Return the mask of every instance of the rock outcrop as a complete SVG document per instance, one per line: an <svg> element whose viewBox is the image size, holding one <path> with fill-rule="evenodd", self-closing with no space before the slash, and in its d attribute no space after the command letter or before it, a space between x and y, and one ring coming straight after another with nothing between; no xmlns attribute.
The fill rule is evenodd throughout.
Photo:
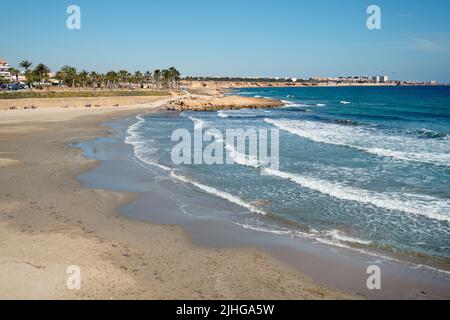
<svg viewBox="0 0 450 320"><path fill-rule="evenodd" d="M263 98L257 98L234 96L225 96L221 97L213 96L190 96L171 102L162 109L176 111L205 111L226 110L249 109L253 109L272 108L279 107L284 105L282 101Z"/></svg>

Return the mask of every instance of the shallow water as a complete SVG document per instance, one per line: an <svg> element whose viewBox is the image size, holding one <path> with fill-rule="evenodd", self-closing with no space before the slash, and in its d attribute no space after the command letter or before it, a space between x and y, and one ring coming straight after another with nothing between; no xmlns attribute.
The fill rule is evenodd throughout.
<svg viewBox="0 0 450 320"><path fill-rule="evenodd" d="M148 115L140 117L128 130L127 142L133 146L136 156L144 163L155 166L170 177L211 195L227 200L241 210L225 211L217 213L245 228L269 232L312 237L319 240L339 245L364 246L369 250L431 256L450 259L450 89L446 87L374 87L347 88L289 88L243 89L235 92L247 96L261 96L285 100L286 107L269 110L250 110ZM216 128L222 131L233 128L280 129L280 169L265 169L263 164L247 159L232 165L173 165L171 151L175 144L170 139L172 131L183 127L191 132ZM186 203L186 214L197 215L196 209L191 210ZM224 146L224 153L231 151Z"/></svg>
<svg viewBox="0 0 450 320"><path fill-rule="evenodd" d="M420 261L413 263L405 263L380 254L370 254L365 250L340 246L338 242L317 241L308 235L293 237L287 232L274 232L270 229L260 228L253 230L234 222L229 215L250 213L246 209L227 200L206 192L190 183L185 183L171 176L171 172L154 165L147 164L136 157L132 146L124 142L127 137L129 127L136 122L135 117L121 119L107 124L114 129L114 135L78 144L87 157L102 161L94 170L79 176L84 186L90 188L111 190L119 192L140 192L138 199L120 209L121 215L139 221L182 226L195 244L216 248L243 247L256 247L268 252L301 271L320 283L349 292L362 294L368 298L423 299L446 298L450 297L450 273L441 272L433 268L419 265ZM366 286L367 274L365 269L375 264L382 269L382 290L368 290ZM279 222L276 217L266 215L265 219ZM175 114L166 114L163 116L178 116ZM153 246L152 242L144 245Z"/></svg>

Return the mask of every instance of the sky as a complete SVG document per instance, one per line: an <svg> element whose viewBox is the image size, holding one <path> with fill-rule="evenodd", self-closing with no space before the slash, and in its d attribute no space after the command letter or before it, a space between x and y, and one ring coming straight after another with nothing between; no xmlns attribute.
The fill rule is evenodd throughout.
<svg viewBox="0 0 450 320"><path fill-rule="evenodd" d="M364 75L389 75L392 79L450 82L450 1L446 0L262 0L126 0L23 0L1 2L0 28L2 32L0 44L0 56L16 67L21 60L28 59L35 65L42 62L55 71L67 64L77 68L102 72L121 69L145 71L176 66L183 75L202 76L296 77ZM81 10L81 30L69 30L66 26L68 5L78 5ZM381 10L381 30L369 30L366 25L368 5L378 5Z"/></svg>

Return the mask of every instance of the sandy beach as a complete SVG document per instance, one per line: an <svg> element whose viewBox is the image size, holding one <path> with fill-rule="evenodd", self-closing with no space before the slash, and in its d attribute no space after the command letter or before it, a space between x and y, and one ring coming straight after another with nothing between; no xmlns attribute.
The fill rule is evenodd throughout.
<svg viewBox="0 0 450 320"><path fill-rule="evenodd" d="M47 108L35 110L0 111L0 243L0 299L338 299L357 298L317 284L297 271L258 249L248 248L218 249L200 247L193 244L188 233L180 227L169 225L156 225L127 219L117 214L117 208L135 199L139 195L84 189L76 179L79 174L93 169L99 164L82 156L81 151L69 145L111 134L111 129L98 125L102 122L126 116L158 110L168 98L141 105L84 109ZM82 284L81 290L68 290L66 269L73 264L81 268Z"/></svg>

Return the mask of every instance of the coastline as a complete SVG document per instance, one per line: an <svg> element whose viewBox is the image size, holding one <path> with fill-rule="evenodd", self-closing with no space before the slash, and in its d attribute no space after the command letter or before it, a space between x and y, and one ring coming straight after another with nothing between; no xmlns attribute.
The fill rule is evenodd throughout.
<svg viewBox="0 0 450 320"><path fill-rule="evenodd" d="M4 117L0 125L0 136L2 147L2 159L14 162L1 172L2 181L9 181L0 187L1 207L0 221L2 248L0 256L0 297L6 299L193 299L350 299L358 297L325 288L260 250L252 248L214 249L195 246L184 229L178 226L149 224L121 217L116 213L118 208L138 198L138 194L85 189L75 178L84 172L89 172L101 164L81 156L81 151L69 146L78 143L112 135L111 130L99 124L110 120L145 112L150 112L160 108L153 105L123 107L119 109L101 108L92 112L61 109L21 110ZM83 274L81 291L69 291L66 287L66 268L71 265L79 265Z"/></svg>
<svg viewBox="0 0 450 320"><path fill-rule="evenodd" d="M297 82L293 83L277 82L260 82L256 81L252 82L226 81L214 81L210 80L202 81L196 80L194 81L184 81L182 85L191 90L201 92L224 92L247 88L301 88L327 88L350 87L397 87L397 83L311 83L307 82L305 83ZM401 86L408 87L439 86L449 86L449 84L408 83L410 84L403 83Z"/></svg>
<svg viewBox="0 0 450 320"><path fill-rule="evenodd" d="M80 177L84 184L91 188L111 188L116 192L139 192L142 196L119 210L123 216L140 221L166 225L176 225L184 228L194 243L203 247L214 248L236 248L255 247L263 250L316 281L330 287L360 294L370 299L386 298L391 299L446 299L450 294L446 285L450 280L446 275L431 268L423 267L380 255L346 247L337 247L329 243L322 243L307 237L292 238L286 235L243 228L228 219L223 219L209 212L207 208L221 208L221 210L237 210L229 202L190 187L184 183L170 182L171 178L162 178L168 174L159 170L158 166L147 165L134 158L132 148L123 142L128 133L127 129L137 121L135 118L118 120L107 124L115 129L116 135L107 140L92 141L79 146L89 157L105 160L97 169ZM372 264L380 265L383 270L383 291L369 291L366 286L366 268ZM197 208L194 214L186 210L186 206ZM119 162L113 160L124 154L129 154ZM153 187L153 180L161 181L158 186ZM183 205L181 210L176 203L178 201ZM110 178L111 172L115 173L114 178ZM159 204L155 206L155 199ZM94 155L91 150L96 150Z"/></svg>

